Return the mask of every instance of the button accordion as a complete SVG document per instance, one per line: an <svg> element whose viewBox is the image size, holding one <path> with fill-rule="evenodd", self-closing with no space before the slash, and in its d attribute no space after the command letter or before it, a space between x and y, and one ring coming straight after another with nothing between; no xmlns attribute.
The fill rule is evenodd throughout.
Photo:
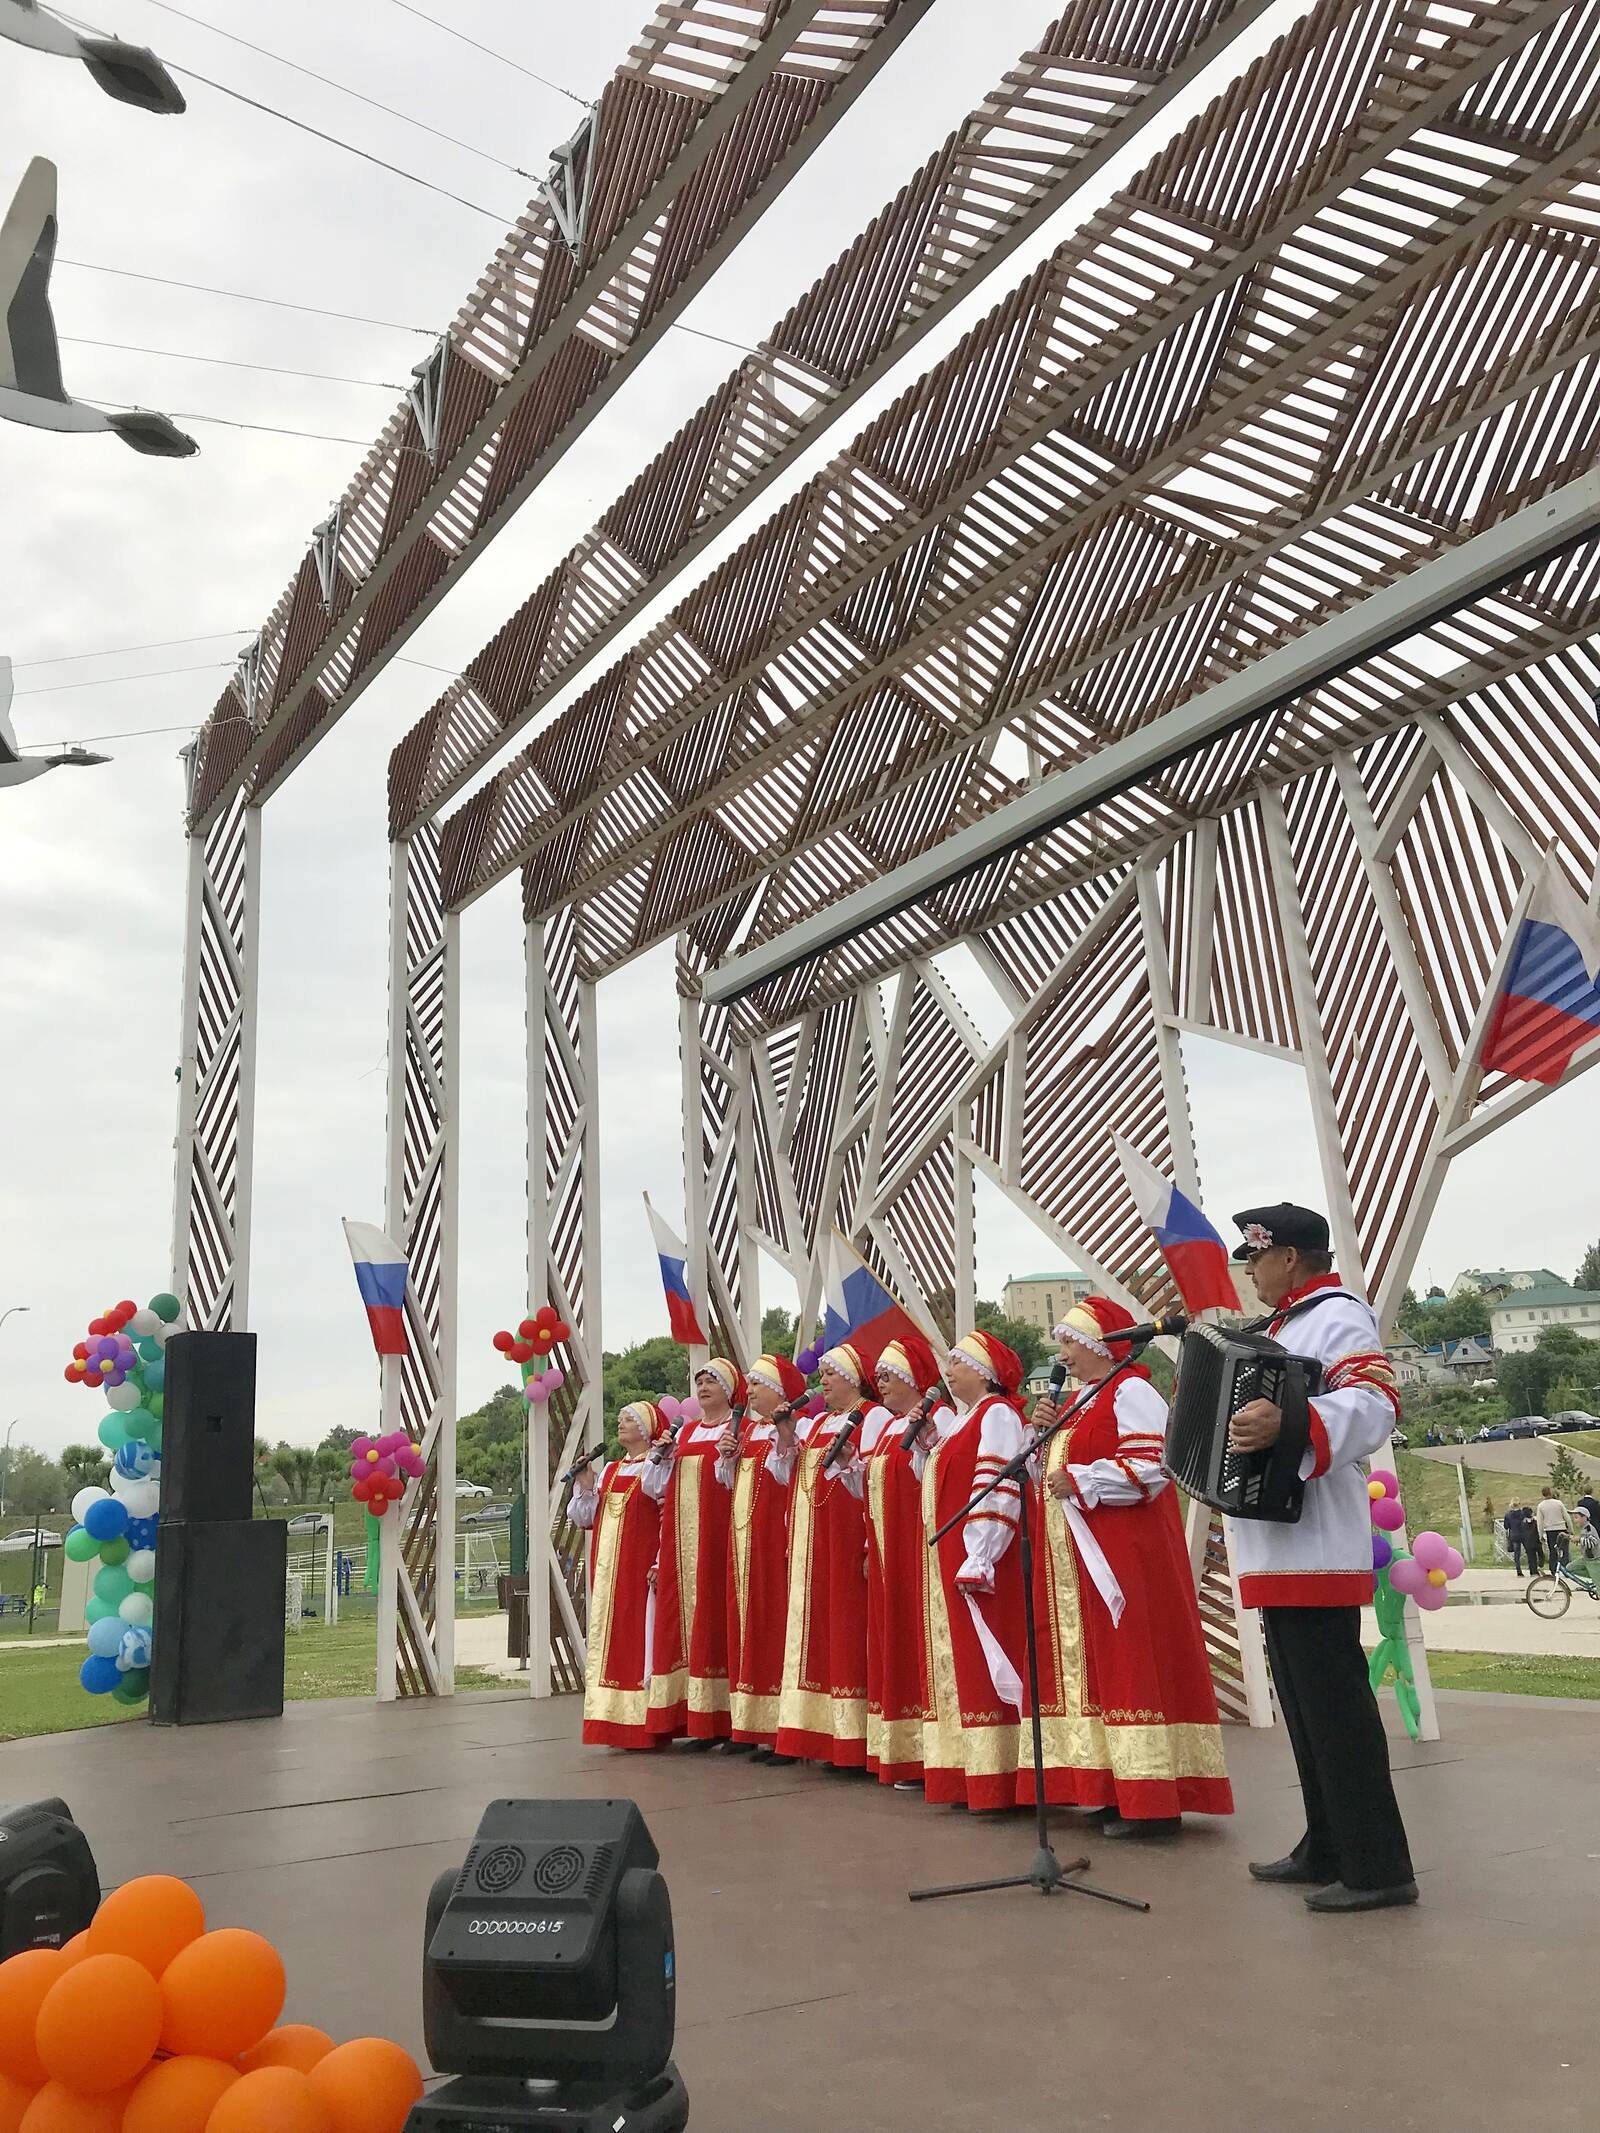
<svg viewBox="0 0 1600 2133"><path fill-rule="evenodd" d="M1164 1460L1166 1471L1192 1496L1233 1517L1287 1523L1299 1521L1306 1486L1298 1473L1309 1438L1309 1399L1320 1388L1321 1368L1316 1361L1296 1356L1263 1333L1208 1324L1190 1325L1180 1347L1174 1396L1168 1415ZM1260 1452L1238 1455L1227 1448L1230 1421L1240 1408L1259 1397L1281 1407L1284 1423L1277 1443Z"/></svg>

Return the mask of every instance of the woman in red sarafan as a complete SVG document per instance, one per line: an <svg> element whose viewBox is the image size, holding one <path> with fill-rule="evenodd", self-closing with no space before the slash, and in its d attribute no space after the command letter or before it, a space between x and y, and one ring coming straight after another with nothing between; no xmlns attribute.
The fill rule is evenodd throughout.
<svg viewBox="0 0 1600 2133"><path fill-rule="evenodd" d="M749 1416L742 1428L727 1427L720 1442L715 1477L730 1493L727 1592L727 1639L731 1734L734 1746L754 1748L758 1760L770 1760L774 1754L783 1671L788 1591L788 1532L797 1425L792 1406L805 1394L805 1377L787 1357L762 1355L750 1367L748 1374Z"/></svg>
<svg viewBox="0 0 1600 2133"><path fill-rule="evenodd" d="M924 1728L924 1777L926 1798L983 1811L1012 1807L1017 1799L1017 1755L1025 1649L1023 1583L1015 1544L1021 1505L1021 1485L1013 1478L1001 1483L938 1543L926 1585L930 1716ZM931 1535L1025 1448L1024 1428L1016 1406L1023 1370L1017 1353L989 1333L973 1331L958 1341L946 1360L944 1375L956 1405L947 1433L930 1419L917 1443L924 1526Z"/></svg>
<svg viewBox="0 0 1600 2133"><path fill-rule="evenodd" d="M1173 1835L1184 1813L1229 1814L1234 1810L1193 1576L1175 1491L1161 1465L1167 1409L1144 1366L1135 1365L1108 1379L1132 1315L1109 1298L1089 1296L1054 1330L1064 1359L1079 1384L1100 1389L1044 1449L1043 1492L1036 1501L1035 1599L1040 1649L1040 1703L1048 1801L1109 1811L1103 1833L1113 1836ZM1032 1805L1035 1787L1030 1752L1019 1765L1019 1800ZM1047 1425L1058 1411L1046 1401L1036 1418Z"/></svg>
<svg viewBox="0 0 1600 2133"><path fill-rule="evenodd" d="M625 1405L617 1418L621 1460L604 1463L597 1481L592 1465L575 1478L569 1509L574 1524L591 1533L591 1591L582 1736L584 1742L637 1750L665 1745L665 1736L652 1731L648 1722L656 1594L654 1588L660 1529L660 1508L641 1487L649 1446L666 1432L666 1419L652 1402Z"/></svg>
<svg viewBox="0 0 1600 2133"><path fill-rule="evenodd" d="M706 1748L730 1736L727 1593L730 1492L716 1477L719 1444L736 1408L742 1414L747 1395L744 1377L731 1361L714 1357L695 1373L694 1390L703 1414L654 1446L643 1477L644 1490L661 1504L661 1536L656 1595L656 1634L648 1724L664 1738L686 1733L691 1742Z"/></svg>
<svg viewBox="0 0 1600 2133"><path fill-rule="evenodd" d="M843 1433L849 1442L865 1420L870 1374L858 1350L846 1342L825 1352L819 1366L826 1411L806 1427L791 1497L789 1591L783 1677L776 1746L778 1754L860 1771L867 1758L867 1603L866 1542L862 1501L843 1476L842 1459L829 1470L825 1465Z"/></svg>

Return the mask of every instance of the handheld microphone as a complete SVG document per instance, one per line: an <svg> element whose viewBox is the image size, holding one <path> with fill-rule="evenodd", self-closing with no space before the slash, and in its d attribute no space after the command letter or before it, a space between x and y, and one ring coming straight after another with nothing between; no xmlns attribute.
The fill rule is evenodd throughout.
<svg viewBox="0 0 1600 2133"><path fill-rule="evenodd" d="M834 1440L822 1464L821 1472L826 1475L842 1458L854 1434L865 1420L867 1409L862 1405L851 1410L841 1423Z"/></svg>
<svg viewBox="0 0 1600 2133"><path fill-rule="evenodd" d="M1067 1375L1067 1364L1059 1357L1054 1363L1049 1375L1049 1401L1052 1406L1059 1406Z"/></svg>
<svg viewBox="0 0 1600 2133"><path fill-rule="evenodd" d="M592 1465L595 1460L604 1457L605 1447L603 1443L589 1450L565 1473L561 1477L558 1486L565 1486Z"/></svg>
<svg viewBox="0 0 1600 2133"><path fill-rule="evenodd" d="M1181 1312L1173 1312L1155 1318L1148 1322L1105 1335L1108 1346L1140 1344L1162 1336L1180 1336L1187 1331L1190 1322L1188 1316Z"/></svg>
<svg viewBox="0 0 1600 2133"><path fill-rule="evenodd" d="M916 1441L937 1403L937 1388L924 1396L918 1406L913 1412L901 1439L901 1451L908 1453L913 1449Z"/></svg>

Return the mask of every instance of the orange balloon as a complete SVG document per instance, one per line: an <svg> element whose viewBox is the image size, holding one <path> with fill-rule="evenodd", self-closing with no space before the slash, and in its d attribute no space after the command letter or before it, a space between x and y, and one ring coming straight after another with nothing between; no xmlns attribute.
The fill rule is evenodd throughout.
<svg viewBox="0 0 1600 2133"><path fill-rule="evenodd" d="M46 1995L68 1968L59 1949L23 1950L0 1965L0 2073L32 2090L46 2081L48 2073L36 2049L35 2034L37 2017Z"/></svg>
<svg viewBox="0 0 1600 2133"><path fill-rule="evenodd" d="M23 2115L35 2093L33 2088L16 2081L6 2074L0 2074L0 2133L19 2133Z"/></svg>
<svg viewBox="0 0 1600 2133"><path fill-rule="evenodd" d="M175 1955L204 1932L205 1920L201 1900L189 1885L169 1875L150 1875L127 1882L104 1899L88 1930L90 1953L117 1953L133 1958L159 1978Z"/></svg>
<svg viewBox="0 0 1600 2133"><path fill-rule="evenodd" d="M160 2039L162 2009L159 1989L147 1970L128 1956L92 1954L65 1969L46 1994L36 2022L35 2039L38 2054L51 2078L83 2096L95 2095L128 2085L144 2070Z"/></svg>
<svg viewBox="0 0 1600 2133"><path fill-rule="evenodd" d="M88 1930L84 1929L69 1939L63 1946L60 1952L65 1962L70 1966L79 1962L92 1951L90 1947Z"/></svg>
<svg viewBox="0 0 1600 2133"><path fill-rule="evenodd" d="M206 2124L206 2133L337 2133L333 2123L306 2074L290 2068L269 2066L242 2076L219 2100Z"/></svg>
<svg viewBox="0 0 1600 2133"><path fill-rule="evenodd" d="M331 2036L313 2025L289 2024L275 2028L255 2046L236 2061L241 2073L269 2066L289 2067L306 2074L334 2048Z"/></svg>
<svg viewBox="0 0 1600 2133"><path fill-rule="evenodd" d="M57 2081L51 2081L37 2092L22 2117L17 2133L119 2133L129 2090L125 2087L94 2096L77 2093Z"/></svg>
<svg viewBox="0 0 1600 2133"><path fill-rule="evenodd" d="M204 1933L177 1954L162 1975L159 1988L165 2009L160 2041L169 2052L233 2060L261 2041L281 2013L286 1993L285 1968L276 1950L261 1935L242 1929L226 1928Z"/></svg>
<svg viewBox="0 0 1600 2133"><path fill-rule="evenodd" d="M371 2036L349 2042L332 2050L311 2072L310 2082L326 2106L336 2133L400 2133L412 2106L423 2094L423 2078L414 2060L398 2044Z"/></svg>
<svg viewBox="0 0 1600 2133"><path fill-rule="evenodd" d="M155 2064L136 2085L129 2100L122 2123L122 2133L204 2133L218 2099L240 2078L235 2068L215 2059L184 2055Z"/></svg>

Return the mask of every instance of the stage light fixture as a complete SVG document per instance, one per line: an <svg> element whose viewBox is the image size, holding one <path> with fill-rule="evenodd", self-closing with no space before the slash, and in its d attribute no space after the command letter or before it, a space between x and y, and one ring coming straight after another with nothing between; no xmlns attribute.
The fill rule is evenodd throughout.
<svg viewBox="0 0 1600 2133"><path fill-rule="evenodd" d="M27 1949L59 1947L89 1925L98 1907L100 1892L96 1867L87 1839L77 1827L65 1802L56 1797L21 1805L0 1807L0 1962Z"/></svg>
<svg viewBox="0 0 1600 2133"><path fill-rule="evenodd" d="M413 2107L406 2133L676 2133L688 2123L687 2093L670 2057L675 2029L675 1966L670 1903L655 1846L637 1806L629 1800L499 1800L488 1805L463 1865L436 1880L428 1902L423 1979L425 2041L434 2070L457 2077Z"/></svg>

